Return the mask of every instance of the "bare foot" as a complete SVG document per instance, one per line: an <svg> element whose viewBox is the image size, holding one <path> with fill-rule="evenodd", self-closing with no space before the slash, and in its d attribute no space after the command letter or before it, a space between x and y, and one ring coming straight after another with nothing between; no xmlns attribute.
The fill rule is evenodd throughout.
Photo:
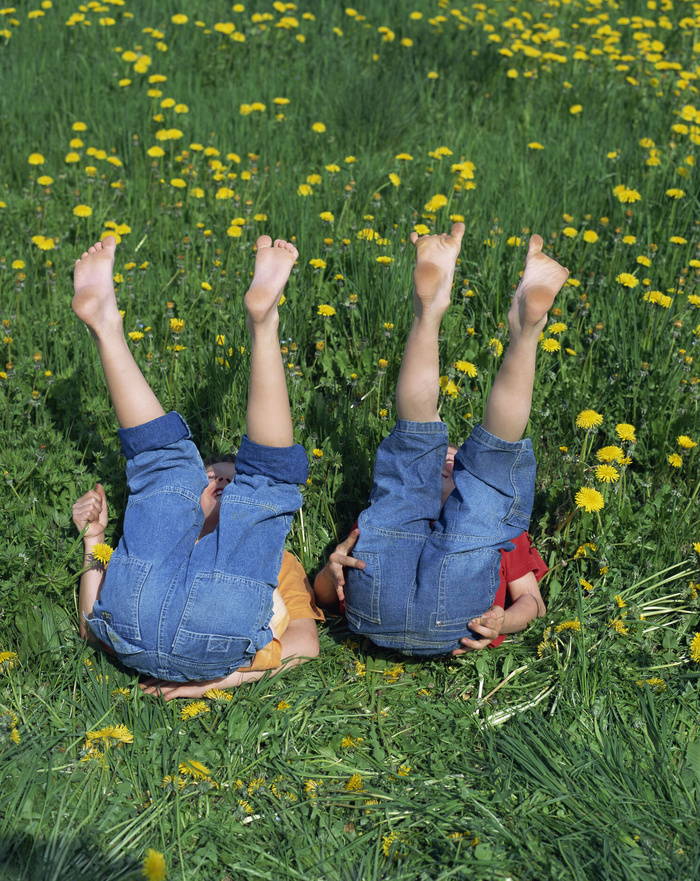
<svg viewBox="0 0 700 881"><path fill-rule="evenodd" d="M265 235L258 238L254 277L244 299L249 321L254 325L266 323L270 318L276 318L278 304L294 263L299 255L294 245L286 241L278 239L273 242L269 236Z"/></svg>
<svg viewBox="0 0 700 881"><path fill-rule="evenodd" d="M97 242L76 261L74 271L74 286L75 292L72 302L72 308L77 317L85 323L93 334L97 336L104 331L117 330L121 333L122 322L115 298L113 279L113 269L116 246L115 236L108 236L101 242Z"/></svg>
<svg viewBox="0 0 700 881"><path fill-rule="evenodd" d="M542 252L543 241L541 237L535 234L530 239L525 264L525 270L514 296L508 315L508 320L511 334L535 333L539 335L546 323L548 311L553 304L555 298L569 276L569 271Z"/></svg>
<svg viewBox="0 0 700 881"><path fill-rule="evenodd" d="M456 262L465 228L464 223L454 223L450 234L433 235L419 237L415 230L409 238L416 248L417 255L414 276L414 302L415 314L419 319L424 313L429 312L441 318L450 306L451 292Z"/></svg>

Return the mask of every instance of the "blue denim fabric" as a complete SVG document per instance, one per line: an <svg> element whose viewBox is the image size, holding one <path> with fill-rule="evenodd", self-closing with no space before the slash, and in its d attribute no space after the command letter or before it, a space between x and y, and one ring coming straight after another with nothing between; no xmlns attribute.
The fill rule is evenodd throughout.
<svg viewBox="0 0 700 881"><path fill-rule="evenodd" d="M200 498L209 481L185 421L173 412L144 425L119 431L127 462L127 479L130 491L122 539L110 560L101 594L86 625L97 637L113 647L123 664L148 675L176 681L205 680L224 676L249 662L258 650L271 642L272 597L281 565L284 543L293 516L303 501L297 484L307 481L308 456L300 445L284 448L262 447L244 437L237 458L235 475L222 494L218 528L197 542L204 520Z"/></svg>
<svg viewBox="0 0 700 881"><path fill-rule="evenodd" d="M368 564L363 570L349 569L345 587L345 609L350 629L380 645L414 655L443 655L459 647L459 639L470 634L466 624L491 606L498 588L501 552L528 527L533 503L536 467L530 439L509 444L477 426L455 456L453 479L456 486L441 509L442 471L448 446L447 430L443 422L419 423L400 420L378 449L370 505L358 518L360 535L352 555Z"/></svg>

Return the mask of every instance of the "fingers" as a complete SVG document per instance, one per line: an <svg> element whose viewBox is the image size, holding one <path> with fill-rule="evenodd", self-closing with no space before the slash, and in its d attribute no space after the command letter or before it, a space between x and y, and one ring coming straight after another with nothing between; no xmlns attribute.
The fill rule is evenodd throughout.
<svg viewBox="0 0 700 881"><path fill-rule="evenodd" d="M335 552L341 552L346 554L353 549L359 537L360 533L359 529L355 528L351 532L345 540L345 541L338 545Z"/></svg>
<svg viewBox="0 0 700 881"><path fill-rule="evenodd" d="M417 241L419 237L417 232L413 231L410 235L410 240L413 245L416 245Z"/></svg>

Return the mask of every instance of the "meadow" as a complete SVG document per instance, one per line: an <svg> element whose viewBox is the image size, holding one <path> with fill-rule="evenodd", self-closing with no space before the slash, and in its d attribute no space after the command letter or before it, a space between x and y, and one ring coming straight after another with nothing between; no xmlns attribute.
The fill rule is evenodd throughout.
<svg viewBox="0 0 700 881"><path fill-rule="evenodd" d="M35 0L0 10L0 308L5 352L0 373L0 463L4 481L0 551L0 877L14 881L156 879L333 881L503 879L691 879L700 876L700 625L699 420L700 380L700 187L700 3L689 0L634 2L359 0L353 9L330 1L114 0ZM443 418L458 441L477 423L507 340L505 317L531 232L572 272L543 333L530 429L539 469L531 533L550 570L541 585L548 614L498 648L447 660L416 661L371 648L332 614L320 629L321 657L286 673L200 702L143 697L136 677L78 639L76 594L83 547L71 520L71 504L100 480L111 502L110 544L117 545L127 495L117 429L92 340L70 310L73 260L110 231L119 239L114 281L133 353L163 404L184 414L204 455L236 450L242 436L248 371L243 302L259 234L294 238L300 252L280 314L296 435L309 453L312 473L287 543L312 577L348 530L369 496L374 451L395 420L393 392L411 314L412 232L448 231L454 218L465 219L466 235L441 344Z"/></svg>

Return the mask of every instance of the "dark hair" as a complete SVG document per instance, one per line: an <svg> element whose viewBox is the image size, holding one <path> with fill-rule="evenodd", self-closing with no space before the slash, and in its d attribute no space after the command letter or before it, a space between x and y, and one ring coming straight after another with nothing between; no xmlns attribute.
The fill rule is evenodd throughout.
<svg viewBox="0 0 700 881"><path fill-rule="evenodd" d="M236 458L236 453L228 453L226 454L212 454L203 459L203 464L206 469L217 463L230 463L235 464Z"/></svg>

